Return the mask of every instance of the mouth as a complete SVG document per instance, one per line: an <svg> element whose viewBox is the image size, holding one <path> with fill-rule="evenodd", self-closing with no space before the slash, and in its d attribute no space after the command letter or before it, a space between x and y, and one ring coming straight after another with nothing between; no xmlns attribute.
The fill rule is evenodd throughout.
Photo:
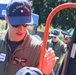
<svg viewBox="0 0 76 75"><path fill-rule="evenodd" d="M23 35L23 33L15 33L19 36Z"/></svg>

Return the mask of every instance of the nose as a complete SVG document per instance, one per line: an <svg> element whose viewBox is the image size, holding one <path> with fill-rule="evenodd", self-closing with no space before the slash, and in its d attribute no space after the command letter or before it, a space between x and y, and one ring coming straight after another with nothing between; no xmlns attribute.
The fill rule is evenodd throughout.
<svg viewBox="0 0 76 75"><path fill-rule="evenodd" d="M21 31L19 32L23 31L24 28L21 24L18 28L18 31Z"/></svg>

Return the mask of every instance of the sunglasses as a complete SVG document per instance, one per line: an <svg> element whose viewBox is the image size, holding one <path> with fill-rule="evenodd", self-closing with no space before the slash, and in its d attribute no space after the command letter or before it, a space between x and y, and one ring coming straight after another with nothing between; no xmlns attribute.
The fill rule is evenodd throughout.
<svg viewBox="0 0 76 75"><path fill-rule="evenodd" d="M11 26L16 28L20 26L27 27L29 25L25 24L21 24L23 25L11 25Z"/></svg>
<svg viewBox="0 0 76 75"><path fill-rule="evenodd" d="M51 36L51 38L55 38L57 37Z"/></svg>
<svg viewBox="0 0 76 75"><path fill-rule="evenodd" d="M66 37L71 38L72 38L72 37L68 35L64 35L64 38L68 38Z"/></svg>

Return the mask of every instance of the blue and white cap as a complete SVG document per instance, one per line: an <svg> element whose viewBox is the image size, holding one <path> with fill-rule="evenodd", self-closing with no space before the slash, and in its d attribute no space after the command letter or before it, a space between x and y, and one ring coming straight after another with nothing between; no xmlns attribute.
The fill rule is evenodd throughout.
<svg viewBox="0 0 76 75"><path fill-rule="evenodd" d="M49 36L53 37L57 37L60 33L58 29L54 29L50 32Z"/></svg>
<svg viewBox="0 0 76 75"><path fill-rule="evenodd" d="M60 32L64 35L67 35L68 37L72 37L74 30L74 28L71 28L66 31L62 31Z"/></svg>
<svg viewBox="0 0 76 75"><path fill-rule="evenodd" d="M31 11L31 7L30 6L26 0L11 0L13 1L9 2L6 8L6 14L8 17L9 23L12 25L27 24L33 24L33 20Z"/></svg>
<svg viewBox="0 0 76 75"><path fill-rule="evenodd" d="M20 69L15 75L43 75L43 74L38 68L32 67L24 67Z"/></svg>

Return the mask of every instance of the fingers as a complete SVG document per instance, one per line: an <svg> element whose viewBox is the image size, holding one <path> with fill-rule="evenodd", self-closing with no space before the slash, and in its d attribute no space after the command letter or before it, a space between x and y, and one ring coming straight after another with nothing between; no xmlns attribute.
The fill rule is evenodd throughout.
<svg viewBox="0 0 76 75"><path fill-rule="evenodd" d="M57 60L58 58L59 60L59 58L55 56L54 50L51 49L47 51L45 55L45 60L48 62L53 62Z"/></svg>
<svg viewBox="0 0 76 75"><path fill-rule="evenodd" d="M49 50L45 53L45 57L55 57L55 55L54 50Z"/></svg>
<svg viewBox="0 0 76 75"><path fill-rule="evenodd" d="M44 58L48 61L53 59L56 60L55 55L56 54L51 54L53 55L48 55L48 56Z"/></svg>
<svg viewBox="0 0 76 75"><path fill-rule="evenodd" d="M57 59L59 58L55 56L54 50L52 50L52 48L48 50L47 50L45 54L43 65L43 72L46 74L50 74L50 73L52 69L55 65L56 63L56 59Z"/></svg>

